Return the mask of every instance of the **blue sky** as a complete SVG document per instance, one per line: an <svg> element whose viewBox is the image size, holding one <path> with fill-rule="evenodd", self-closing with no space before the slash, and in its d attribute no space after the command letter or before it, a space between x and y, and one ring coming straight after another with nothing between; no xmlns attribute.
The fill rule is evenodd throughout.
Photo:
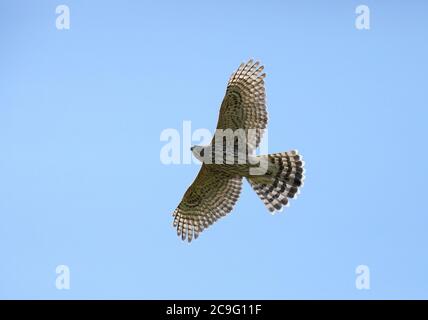
<svg viewBox="0 0 428 320"><path fill-rule="evenodd" d="M1 1L0 7L0 298L72 299L83 298L203 299L268 299L307 298L330 299L428 298L427 216L426 191L428 153L426 149L428 107L427 75L428 37L427 3L423 1L299 1ZM196 165L163 165L160 161L160 133L167 128L182 129L183 120L192 121L192 128L214 129L228 77L241 62L250 58L260 59L265 66L269 121L269 151L278 152L296 148L305 156L307 178L300 196L282 213L272 217L246 182L234 211L207 230L190 245L179 240L172 226L171 214L200 168ZM369 5L371 30L355 29L355 8L361 4ZM61 4L70 6L70 30L55 29L55 7ZM355 267L366 264L370 269L370 290L355 289ZM56 266L65 264L70 268L70 290L55 289Z"/></svg>

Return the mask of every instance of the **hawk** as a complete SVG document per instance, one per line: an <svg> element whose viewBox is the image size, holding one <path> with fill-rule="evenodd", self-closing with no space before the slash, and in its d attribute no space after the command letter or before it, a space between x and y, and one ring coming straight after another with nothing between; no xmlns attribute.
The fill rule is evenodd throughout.
<svg viewBox="0 0 428 320"><path fill-rule="evenodd" d="M266 107L263 66L252 60L242 64L231 76L227 85L226 93L220 109L216 132L209 146L193 146L191 150L194 156L203 163L195 180L187 190L178 206L173 213L174 220L173 225L183 240L193 241L201 232L220 218L231 212L240 195L243 177L247 180L270 212L281 211L283 206L288 206L288 199L295 197L303 183L304 163L301 155L295 150L279 153L257 156L253 155L254 150L259 146L268 118ZM227 144L228 135L223 135L227 131L232 134L232 144ZM256 170L263 162L264 170ZM239 138L245 138L243 148Z"/></svg>

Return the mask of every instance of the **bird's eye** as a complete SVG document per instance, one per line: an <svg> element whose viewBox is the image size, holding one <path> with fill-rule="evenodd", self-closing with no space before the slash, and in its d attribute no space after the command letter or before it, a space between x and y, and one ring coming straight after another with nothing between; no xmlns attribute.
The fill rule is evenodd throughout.
<svg viewBox="0 0 428 320"><path fill-rule="evenodd" d="M204 149L202 149L200 153L200 156L203 157L204 157Z"/></svg>

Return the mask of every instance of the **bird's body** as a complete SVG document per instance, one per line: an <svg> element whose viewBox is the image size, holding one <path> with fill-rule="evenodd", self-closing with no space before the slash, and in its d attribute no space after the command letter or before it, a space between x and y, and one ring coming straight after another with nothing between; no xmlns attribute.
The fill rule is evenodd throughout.
<svg viewBox="0 0 428 320"><path fill-rule="evenodd" d="M267 111L266 111L263 67L251 60L240 66L236 72L232 74L220 110L216 133L209 146L193 146L192 151L196 158L202 162L202 166L198 175L195 180L185 193L181 202L173 214L174 218L174 225L184 241L187 237L189 242L198 236L201 231L232 210L240 195L243 178L246 178L270 212L280 211L284 205L288 205L288 198L293 198L303 182L303 168L304 164L300 155L295 150L287 152L257 156L253 154L260 142L267 123Z"/></svg>

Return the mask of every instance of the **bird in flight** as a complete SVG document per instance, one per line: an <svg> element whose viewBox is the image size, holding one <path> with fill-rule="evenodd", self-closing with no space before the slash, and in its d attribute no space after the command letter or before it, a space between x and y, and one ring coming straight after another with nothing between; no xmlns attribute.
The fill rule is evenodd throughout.
<svg viewBox="0 0 428 320"><path fill-rule="evenodd" d="M242 64L231 76L228 83L225 96L220 109L216 132L209 146L193 146L191 150L194 156L203 163L195 180L187 190L178 206L173 213L174 220L173 225L182 239L190 241L197 238L200 233L220 218L231 212L240 195L243 178L246 178L258 196L271 213L281 211L283 206L287 206L290 198L294 198L303 184L304 175L304 163L302 157L296 150L259 156L254 155L255 149L259 146L268 118L266 107L263 66L252 60Z"/></svg>

